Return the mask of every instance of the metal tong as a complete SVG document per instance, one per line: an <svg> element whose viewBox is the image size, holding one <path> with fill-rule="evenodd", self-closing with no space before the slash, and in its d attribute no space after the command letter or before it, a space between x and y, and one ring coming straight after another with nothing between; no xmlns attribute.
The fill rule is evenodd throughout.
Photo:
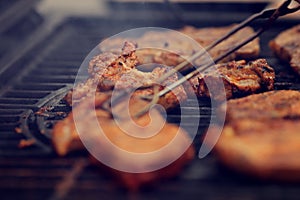
<svg viewBox="0 0 300 200"><path fill-rule="evenodd" d="M140 98L152 101L146 106L133 116L137 118L144 114L155 104L156 104L159 98L193 77L202 72L206 70L213 65L229 55L242 47L256 38L260 35L272 25L278 18L295 12L300 10L300 5L300 0L294 0L299 3L299 5L293 8L289 8L293 0L287 0L286 0L277 8L264 10L259 13L253 15L248 18L239 24L225 35L202 50L196 53L187 59L183 62L174 67L174 69L165 74L155 81L158 83L150 87L153 87L154 94L150 96L144 96ZM167 78L181 70L195 60L200 58L212 49L223 41L227 39L231 36L245 27L249 25L254 21L260 19L266 19L265 23L254 33L246 39L240 43L234 46L224 54L221 55L214 59L210 62L203 65L197 68L181 78L177 81L166 87L163 90L159 91L159 84L166 80ZM111 101L115 103L119 102L125 95L130 93L132 89L128 89L118 93ZM108 108L107 105L103 107Z"/></svg>

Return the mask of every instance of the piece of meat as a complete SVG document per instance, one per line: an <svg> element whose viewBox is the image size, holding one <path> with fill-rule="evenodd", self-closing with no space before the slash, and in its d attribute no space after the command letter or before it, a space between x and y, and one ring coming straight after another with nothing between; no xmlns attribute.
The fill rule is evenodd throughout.
<svg viewBox="0 0 300 200"><path fill-rule="evenodd" d="M190 38L181 34L176 31L148 31L143 35L139 37L134 38L134 40L138 45L137 49L136 54L139 59L139 65L143 65L143 67L147 70L152 70L151 66L143 64L153 63L158 64L163 64L169 66L174 66L181 62L186 58L195 53L199 48L198 44L193 42ZM122 38L118 37L116 38L110 38L105 40L101 43L99 48L103 51L113 50L121 48L121 47L124 42L129 40L129 38Z"/></svg>
<svg viewBox="0 0 300 200"><path fill-rule="evenodd" d="M284 31L281 33L274 39L269 43L270 47L276 55L277 56L282 60L286 62L289 62L291 67L296 73L300 74L300 24L289 29Z"/></svg>
<svg viewBox="0 0 300 200"><path fill-rule="evenodd" d="M109 166L113 167L118 166L122 168L130 169L139 173L128 172L110 168L110 170L129 190L136 190L143 185L152 183L161 179L176 176L189 161L193 159L194 155L194 150L191 140L186 132L177 126L166 123L158 111L154 109L151 112L151 118L147 113L136 119L131 119L126 118L127 110L123 108L127 106L126 102L122 102L116 106L116 113L121 121L115 122L110 113L100 108L104 101L109 98L105 93L97 97L94 107L92 100L87 99L79 104L68 117L58 123L55 127L53 133L53 144L58 154L62 156L66 154L75 144L80 146L76 146L76 148L84 149L77 131L80 131L81 137L89 138L89 141L97 141L95 145L90 145L94 153L99 151L101 155L108 159ZM132 97L129 104L129 112L132 117L140 108L145 106L148 103ZM132 162L131 158L126 152L138 153L144 156L139 162ZM129 126L132 120L138 125L138 128ZM113 148L112 144L124 150L122 151L117 151ZM93 120L93 113L96 113L96 124ZM154 166L159 166L154 170L149 170ZM76 130L74 117L76 117ZM102 135L98 125L103 131ZM130 128L124 131L124 127ZM97 110L92 110L95 106ZM163 168L158 168L161 164ZM159 153L151 153L159 151Z"/></svg>
<svg viewBox="0 0 300 200"><path fill-rule="evenodd" d="M179 157L176 161L165 167L161 169L150 172L142 173L132 173L124 172L108 167L104 165L93 157L91 155L91 162L95 165L100 166L100 168L109 172L116 178L121 185L131 191L136 191L141 188L144 187L149 186L153 186L158 183L161 183L163 180L177 176L190 161L194 158L195 152L194 148L192 147L191 147L187 149L183 155ZM103 172L102 169L101 172Z"/></svg>
<svg viewBox="0 0 300 200"><path fill-rule="evenodd" d="M246 174L265 179L292 181L300 181L300 161L299 157L300 149L300 92L291 90L283 90L281 91L273 91L252 95L239 99L231 100L221 106L219 112L226 112L226 123L221 135L215 147L215 152L222 162L233 169ZM208 142L212 132L207 133Z"/></svg>
<svg viewBox="0 0 300 200"><path fill-rule="evenodd" d="M196 45L190 44L191 41L184 39L178 40L177 36L172 32L166 32L164 38L162 35L161 37L157 36L156 40L161 41L161 48L165 50L158 51L150 49L146 49L138 50L137 53L141 61L147 62L160 63L170 66L175 66L182 62L196 52L208 46L215 41L230 31L235 25L230 26L220 27L198 28L187 26L180 30L179 31L197 41L200 47ZM221 43L209 52L210 57L214 59L228 51L232 47L245 38L245 36L253 34L253 29L250 27L246 27L246 28L235 34L233 36ZM259 39L255 39L240 49L223 59L221 62L225 62L230 61L236 59L248 59L255 58L258 56L260 49L259 43ZM151 36L152 35L148 34L141 38L142 42L150 40ZM202 63L201 61L197 61L196 64ZM209 58L204 58L203 62L204 62Z"/></svg>
<svg viewBox="0 0 300 200"><path fill-rule="evenodd" d="M69 105L74 105L79 102L86 98L87 96L92 95L96 92L100 91L104 91L111 90L123 74L131 70L136 67L137 62L137 58L135 54L135 43L125 41L123 44L122 51L118 53L119 52L105 52L93 57L89 63L88 70L90 77L84 82L77 85L70 91L66 95L65 99Z"/></svg>
<svg viewBox="0 0 300 200"><path fill-rule="evenodd" d="M111 53L106 53L96 56L90 61L89 68L90 77L83 83L79 83L74 89L67 93L65 99L71 106L98 92L109 91L113 89L115 90L136 89L139 87L147 87L156 84L156 80L164 74L173 69L155 64L154 69L150 72L143 72L135 68L138 59L135 55L135 47L133 43L125 42L123 47L121 56L118 56ZM168 109L178 106L180 102L186 100L187 96L183 86L180 85L159 99L158 103ZM161 83L159 89L161 90L179 79L176 73ZM134 95L153 95L153 88L150 87L146 89L137 90Z"/></svg>
<svg viewBox="0 0 300 200"><path fill-rule="evenodd" d="M229 26L220 27L198 28L188 26L176 31L151 31L146 33L140 37L134 39L138 45L136 53L139 59L139 65L150 63L154 63L163 64L169 66L175 66L187 59L196 52L200 51L230 31L235 25L231 25ZM246 27L214 48L210 53L210 58L215 58L226 52L232 47L243 40L247 36L253 34L254 30L250 27ZM260 48L259 43L259 39L255 39L243 47L222 60L222 62L226 62L237 59L249 59L256 58L259 54ZM124 42L128 40L128 38L114 38L103 41L100 48L103 51L111 49L119 49ZM142 66L147 70L149 70L149 65ZM200 61L194 62L198 64L203 62ZM208 58L204 58L205 62Z"/></svg>
<svg viewBox="0 0 300 200"><path fill-rule="evenodd" d="M246 63L246 60L234 61L228 63L218 64L214 66L202 73L194 77L185 83L187 93L190 95L194 95L195 92L198 97L210 97L216 101L223 101L223 95L222 90L224 91L219 81L220 77L224 85L227 100L229 98L244 96L250 94L257 93L262 91L273 90L274 84L275 74L273 68L268 65L266 59L259 59ZM207 84L211 87L208 89Z"/></svg>
<svg viewBox="0 0 300 200"><path fill-rule="evenodd" d="M64 98L64 99L70 106L74 106L88 97L99 91L97 87L97 80L92 78L88 78L86 81L78 84L72 89L69 91L68 92Z"/></svg>
<svg viewBox="0 0 300 200"><path fill-rule="evenodd" d="M185 27L180 31L188 35L198 42L201 46L205 47L209 45L226 34L237 25L229 25L231 26L219 27L199 28L199 29L189 26ZM245 28L231 36L231 37L222 42L214 48L209 52L212 58L216 58L221 55L228 51L229 49L245 39L248 36L254 33L253 29L250 27L245 27ZM257 38L244 46L227 57L220 62L225 62L237 59L250 59L255 58L259 55L260 49L259 43L259 39Z"/></svg>
<svg viewBox="0 0 300 200"><path fill-rule="evenodd" d="M130 88L143 87L151 86L155 84L159 85L159 91L163 90L166 87L177 81L178 77L176 73L166 79L166 80L159 84L155 81L159 78L166 73L167 73L173 69L170 67L164 67L160 66L155 68L152 72L142 72L138 70L134 69L123 75L118 81L115 86L115 90L122 90ZM180 85L172 90L172 91L159 98L158 104L162 105L165 109L170 109L178 106L179 104L187 99L186 93L182 85ZM138 89L132 94L135 96L148 96L154 94L153 87L148 88Z"/></svg>
<svg viewBox="0 0 300 200"><path fill-rule="evenodd" d="M91 116L91 111L94 107L101 106L106 100L111 97L105 93L97 92L94 99L92 98L87 98L83 101L78 104L79 105L73 108L72 112L69 113L67 117L62 120L58 121L55 125L53 129L51 138L53 146L57 154L61 156L65 156L68 152L85 149L84 148L77 132L75 125L73 116L73 112L81 113L80 114L82 117L82 121L90 120ZM100 109L96 109L96 115L100 117L106 117L108 118L112 116L108 113ZM78 124L78 126L85 126L83 121L83 123Z"/></svg>
<svg viewBox="0 0 300 200"><path fill-rule="evenodd" d="M88 71L92 78L96 79L102 84L101 89L111 89L114 85L114 84L119 78L122 74L127 72L136 67L138 60L135 54L136 48L136 44L131 42L125 41L123 46L122 51L120 56L109 52L105 52L98 55L93 58L89 63Z"/></svg>

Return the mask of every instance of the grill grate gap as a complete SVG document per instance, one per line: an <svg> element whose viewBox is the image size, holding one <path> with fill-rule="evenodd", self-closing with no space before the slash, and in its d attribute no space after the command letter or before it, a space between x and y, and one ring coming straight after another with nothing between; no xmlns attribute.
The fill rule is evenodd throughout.
<svg viewBox="0 0 300 200"><path fill-rule="evenodd" d="M24 82L37 83L63 83L67 84L74 83L76 76L68 75L70 76L57 76L53 77L41 76L32 76L24 77L23 80Z"/></svg>
<svg viewBox="0 0 300 200"><path fill-rule="evenodd" d="M45 91L45 92L58 90L59 89L65 86L65 84L53 83L47 83L31 84L26 83L24 84L16 84L13 88L17 90L40 91Z"/></svg>
<svg viewBox="0 0 300 200"><path fill-rule="evenodd" d="M50 94L50 92L44 91L40 91L34 90L36 91L28 90L11 90L3 94L3 97L20 98L28 98L37 99L42 98Z"/></svg>
<svg viewBox="0 0 300 200"><path fill-rule="evenodd" d="M24 105L28 104L26 105L33 105L38 102L38 99L28 99L28 97L24 98L9 98L1 97L0 100L0 104L11 104Z"/></svg>

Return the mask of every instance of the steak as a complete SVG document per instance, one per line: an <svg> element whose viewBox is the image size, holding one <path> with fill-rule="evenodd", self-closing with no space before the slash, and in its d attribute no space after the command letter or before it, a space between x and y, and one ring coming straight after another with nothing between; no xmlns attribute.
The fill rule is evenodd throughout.
<svg viewBox="0 0 300 200"><path fill-rule="evenodd" d="M185 85L186 90L189 95L193 95L194 93L199 97L210 97L216 101L223 101L222 88L221 84L216 84L220 78L224 85L227 100L229 98L238 97L273 89L274 85L275 74L273 68L268 65L266 59L258 59L247 63L245 60L235 61L215 65L211 67L203 73L197 75L188 81ZM210 88L206 87L209 83Z"/></svg>
<svg viewBox="0 0 300 200"><path fill-rule="evenodd" d="M221 135L215 147L215 152L222 162L231 168L243 173L266 179L292 181L300 181L300 162L299 158L300 148L300 92L291 90L284 90L280 91L273 91L252 95L239 99L229 100L227 103L227 111L224 103L218 112L226 112L226 123ZM208 141L211 134L207 132Z"/></svg>
<svg viewBox="0 0 300 200"><path fill-rule="evenodd" d="M284 31L281 33L274 39L270 42L270 47L276 55L277 56L282 60L286 62L289 62L292 68L296 73L300 74L300 42L299 38L300 34L300 24L289 29Z"/></svg>

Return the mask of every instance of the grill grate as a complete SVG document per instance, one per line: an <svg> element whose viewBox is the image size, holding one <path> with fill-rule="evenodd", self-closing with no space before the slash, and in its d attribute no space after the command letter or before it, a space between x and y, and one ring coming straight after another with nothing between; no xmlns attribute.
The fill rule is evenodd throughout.
<svg viewBox="0 0 300 200"><path fill-rule="evenodd" d="M52 126L59 118L38 116L34 114L41 106L55 106L51 112L64 111L70 110L61 99L65 92L72 86L77 70L85 56L102 38L130 28L142 26L159 26L171 28L178 28L175 21L170 22L158 21L132 21L128 26L125 22L117 20L115 25L111 25L111 20L101 19L82 19L74 18L67 21L60 27L45 41L35 49L28 53L27 63L22 61L23 69L5 88L0 91L0 182L1 198L20 199L24 197L42 199L54 198L74 199L83 198L94 199L99 197L104 198L122 198L127 192L119 188L109 175L100 173L96 167L86 165L85 153L75 153L63 158L58 158L53 152L49 140ZM261 182L247 177L241 176L218 165L214 157L210 156L202 160L195 159L180 176L163 184L159 184L154 190L146 189L137 194L133 195L133 198L179 198L194 197L227 199L228 198L238 199L243 198L255 199L260 198L280 199L286 197L297 197L299 185L293 185L278 183ZM262 48L261 57L266 57L271 65L276 69L276 75L275 89L300 89L300 81L286 65L278 61L269 51L266 42L280 31L295 24L293 21L282 21L277 23L273 29L261 36ZM17 148L19 140L34 138L38 141L34 146L24 149ZM214 113L204 100L199 110L204 119L208 119ZM184 108L191 115L195 114L193 108L194 101L188 101ZM178 122L178 112L174 111L168 115L173 122ZM204 132L208 122L201 120L199 132ZM22 127L24 134L15 134L15 127ZM199 134L195 140L195 144L199 147ZM187 131L192 124L185 124ZM192 22L200 26L201 22ZM231 24L234 20L223 25ZM113 28L107 30L108 25Z"/></svg>

